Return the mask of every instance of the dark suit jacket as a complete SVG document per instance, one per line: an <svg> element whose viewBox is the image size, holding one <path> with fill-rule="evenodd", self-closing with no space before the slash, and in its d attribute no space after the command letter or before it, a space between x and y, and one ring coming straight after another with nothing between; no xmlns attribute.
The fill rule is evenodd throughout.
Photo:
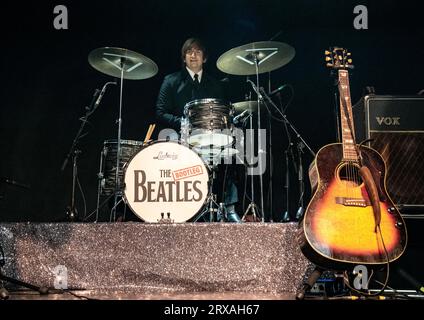
<svg viewBox="0 0 424 320"><path fill-rule="evenodd" d="M196 99L213 98L225 100L225 95L221 82L212 77L204 70L203 71L201 82L198 89L194 91L194 85L193 81L185 67L180 71L176 72L165 77L160 90L156 105L156 116L161 128L172 128L178 132L180 131L180 121L184 111L184 106L189 102Z"/></svg>

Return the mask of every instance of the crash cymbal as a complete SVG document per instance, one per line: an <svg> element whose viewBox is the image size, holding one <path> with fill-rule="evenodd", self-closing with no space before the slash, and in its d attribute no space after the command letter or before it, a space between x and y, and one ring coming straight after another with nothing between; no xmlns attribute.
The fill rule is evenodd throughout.
<svg viewBox="0 0 424 320"><path fill-rule="evenodd" d="M291 61L295 55L295 49L289 45L285 43L270 41L263 41L248 44L231 49L220 56L217 61L217 67L223 72L234 75L252 75L256 74L256 60L258 63L258 73L260 74L278 69Z"/></svg>
<svg viewBox="0 0 424 320"><path fill-rule="evenodd" d="M240 102L234 103L233 104L236 116L246 110L250 112L251 109L253 113L254 112L257 112L258 108L258 102L256 101L244 101ZM260 102L260 108L264 107L263 106L263 102Z"/></svg>
<svg viewBox="0 0 424 320"><path fill-rule="evenodd" d="M154 76L158 71L157 65L150 59L141 54L127 49L112 47L103 47L91 51L88 57L88 60L91 66L97 70L103 73L120 79L122 69L123 67L123 79L136 80L146 79Z"/></svg>

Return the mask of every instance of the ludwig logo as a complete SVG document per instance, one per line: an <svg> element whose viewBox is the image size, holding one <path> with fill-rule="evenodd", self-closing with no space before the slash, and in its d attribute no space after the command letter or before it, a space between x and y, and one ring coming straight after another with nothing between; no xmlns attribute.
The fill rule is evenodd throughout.
<svg viewBox="0 0 424 320"><path fill-rule="evenodd" d="M153 159L158 160L164 160L169 159L174 160L178 159L178 155L174 153L170 154L167 152L165 152L159 151L158 155L153 157Z"/></svg>
<svg viewBox="0 0 424 320"><path fill-rule="evenodd" d="M379 125L383 125L382 124L389 126L400 125L400 117L376 117L376 119Z"/></svg>

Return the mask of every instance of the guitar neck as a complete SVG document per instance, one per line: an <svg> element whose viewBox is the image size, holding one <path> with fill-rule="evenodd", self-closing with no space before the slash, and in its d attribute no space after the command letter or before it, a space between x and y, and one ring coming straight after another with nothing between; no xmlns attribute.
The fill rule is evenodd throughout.
<svg viewBox="0 0 424 320"><path fill-rule="evenodd" d="M352 108L350 92L349 75L348 70L338 70L338 78L340 99L339 103L340 107L341 131L342 140L343 148L343 156L344 160L351 161L358 161L358 156L356 150L355 142L353 138L355 134L352 113Z"/></svg>

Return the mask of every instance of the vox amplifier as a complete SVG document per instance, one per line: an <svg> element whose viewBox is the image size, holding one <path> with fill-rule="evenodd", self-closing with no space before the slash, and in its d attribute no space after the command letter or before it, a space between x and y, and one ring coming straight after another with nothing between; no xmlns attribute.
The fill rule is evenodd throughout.
<svg viewBox="0 0 424 320"><path fill-rule="evenodd" d="M373 139L367 144L378 151L386 162L386 185L388 193L396 205L401 209L412 209L416 207L424 207L424 96L366 95L353 109L358 143L366 139Z"/></svg>

